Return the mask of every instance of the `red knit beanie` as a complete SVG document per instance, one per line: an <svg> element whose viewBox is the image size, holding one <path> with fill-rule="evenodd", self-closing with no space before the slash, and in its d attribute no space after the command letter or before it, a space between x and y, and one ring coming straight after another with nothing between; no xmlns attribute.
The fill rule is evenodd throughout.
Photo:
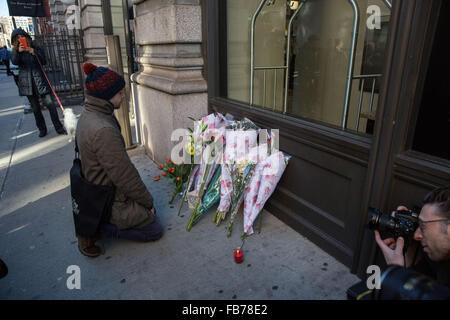
<svg viewBox="0 0 450 320"><path fill-rule="evenodd" d="M117 94L121 90L125 87L125 80L121 75L114 71L108 68L103 67L99 67L89 62L83 63L83 72L87 75L85 81L85 87L88 94L105 100L109 100Z"/></svg>

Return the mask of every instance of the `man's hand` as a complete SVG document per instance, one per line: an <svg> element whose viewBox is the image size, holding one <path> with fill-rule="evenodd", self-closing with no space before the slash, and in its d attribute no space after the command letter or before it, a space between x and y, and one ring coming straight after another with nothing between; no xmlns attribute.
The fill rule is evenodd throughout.
<svg viewBox="0 0 450 320"><path fill-rule="evenodd" d="M35 55L34 50L33 48L29 47L25 50L28 51L31 55Z"/></svg>
<svg viewBox="0 0 450 320"><path fill-rule="evenodd" d="M22 52L26 50L24 46L23 45L19 45L18 52Z"/></svg>
<svg viewBox="0 0 450 320"><path fill-rule="evenodd" d="M404 240L401 236L395 242L394 238L389 238L382 240L380 234L378 230L374 230L375 236L376 241L382 252L388 265L395 265L404 266L404 259L403 252L404 244Z"/></svg>
<svg viewBox="0 0 450 320"><path fill-rule="evenodd" d="M380 234L378 230L374 230L375 236L376 241L382 252L388 265L395 265L404 266L404 255L403 257L404 239L401 237L399 237L396 242L394 238L389 238L382 240ZM398 206L396 211L403 210L409 210L404 206ZM392 212L391 216L393 217L395 216L395 212Z"/></svg>
<svg viewBox="0 0 450 320"><path fill-rule="evenodd" d="M394 238L389 238L382 240L380 234L378 230L374 230L375 236L376 241L382 252L388 265L394 265L405 266L405 258L403 254L403 249L405 244L404 239L405 238L399 237L396 242ZM412 265L414 259L413 255L417 247L418 243L412 242L408 248L406 256L406 266L408 267ZM404 206L398 206L396 211L408 210L408 208ZM391 216L395 217L395 212L392 212Z"/></svg>

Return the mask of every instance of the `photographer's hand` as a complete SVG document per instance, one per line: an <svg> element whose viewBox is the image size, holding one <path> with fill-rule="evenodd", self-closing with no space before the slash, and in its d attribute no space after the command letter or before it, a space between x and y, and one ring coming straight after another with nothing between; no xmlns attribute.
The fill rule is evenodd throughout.
<svg viewBox="0 0 450 320"><path fill-rule="evenodd" d="M398 206L397 209L397 211L404 211L402 210L408 211L408 208L405 206ZM392 216L395 216L394 212L395 213L394 211L392 214Z"/></svg>
<svg viewBox="0 0 450 320"><path fill-rule="evenodd" d="M378 230L374 230L375 236L376 241L382 252L388 265L395 265L404 266L404 258L403 254L404 240L402 237L399 237L396 242L393 238L389 238L382 241L380 234Z"/></svg>
<svg viewBox="0 0 450 320"><path fill-rule="evenodd" d="M420 260L421 258L420 252L419 251L419 256L416 257L416 253L419 245L420 243L416 241L410 241L407 248L406 255L404 255L404 258L406 258L406 267L410 267L411 266L416 262ZM408 211L409 209L405 206L400 205L395 209L398 211ZM392 214L393 218L395 216L395 212L393 212ZM395 241L391 241L394 242L395 245ZM386 238L385 241L387 240Z"/></svg>

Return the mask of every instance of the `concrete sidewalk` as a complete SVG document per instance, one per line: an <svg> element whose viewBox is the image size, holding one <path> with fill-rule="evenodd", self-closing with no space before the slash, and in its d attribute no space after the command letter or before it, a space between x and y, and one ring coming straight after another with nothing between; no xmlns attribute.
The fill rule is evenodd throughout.
<svg viewBox="0 0 450 320"><path fill-rule="evenodd" d="M24 97L19 97L12 78L0 74L0 181L2 188L0 197L0 257L8 265L9 274L0 281L0 299L290 299L346 299L346 288L359 281L347 268L269 213L264 212L262 232L248 238L244 248L244 264L235 264L233 258L233 251L241 242L239 238L242 231L242 216L236 220L232 238L226 238L226 223L217 228L212 222L212 211L188 232L184 231L191 214L186 205L180 216L177 216L179 198L169 207L168 200L173 189L171 184L164 179L154 183L153 177L160 173L155 164L139 149L133 151L132 159L148 188L154 197L159 219L165 230L164 238L154 243L140 243L124 240L105 240L105 254L93 259L82 256L78 250L72 219L69 174L74 154L73 145L66 136L57 135L52 126L48 112L44 111L49 133L45 138L39 138L32 114L23 114ZM66 283L70 275L66 271L70 265L79 266L81 271L81 290L68 290ZM76 113L82 112L79 106L74 108Z"/></svg>

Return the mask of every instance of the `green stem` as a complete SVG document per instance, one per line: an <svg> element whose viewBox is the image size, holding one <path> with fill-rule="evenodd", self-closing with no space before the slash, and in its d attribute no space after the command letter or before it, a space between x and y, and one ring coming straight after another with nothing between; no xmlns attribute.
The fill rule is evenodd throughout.
<svg viewBox="0 0 450 320"><path fill-rule="evenodd" d="M192 214L188 223L187 228L186 226L186 231L190 231L191 227L192 229L192 224L194 220L194 218L196 215L196 213L198 209L200 201L200 197L198 197L196 204L196 205Z"/></svg>
<svg viewBox="0 0 450 320"><path fill-rule="evenodd" d="M227 235L228 239L231 235L233 226L233 221L229 221Z"/></svg>
<svg viewBox="0 0 450 320"><path fill-rule="evenodd" d="M179 216L183 205L185 201L186 197L190 182L193 168L194 167L191 163L191 166L188 180L186 186L186 188L183 194L181 203L180 204L179 209L177 215L178 216Z"/></svg>
<svg viewBox="0 0 450 320"><path fill-rule="evenodd" d="M193 220L192 225L192 226L196 224L204 214L206 211L203 211L203 212L196 215Z"/></svg>
<svg viewBox="0 0 450 320"><path fill-rule="evenodd" d="M243 232L243 234L241 236L242 243L241 248L242 249L245 243L245 241L248 235L246 232Z"/></svg>
<svg viewBox="0 0 450 320"><path fill-rule="evenodd" d="M233 225L235 217L236 216L241 204L240 198L244 196L242 194L237 201L232 204L230 214L231 214L230 219L228 226L227 238L228 237L232 236L231 235Z"/></svg>
<svg viewBox="0 0 450 320"><path fill-rule="evenodd" d="M193 222L195 217L196 217L198 208L201 200L203 196L203 191L210 168L210 164L207 164L206 167L203 177L203 179L199 192L197 202L186 229L188 231L190 231Z"/></svg>
<svg viewBox="0 0 450 320"><path fill-rule="evenodd" d="M181 190L181 186L176 186L176 187L169 201L169 204L173 204L172 203L175 197Z"/></svg>
<svg viewBox="0 0 450 320"><path fill-rule="evenodd" d="M219 226L221 222L225 219L226 211L217 211L216 214L217 214L215 222L216 222L216 226Z"/></svg>

